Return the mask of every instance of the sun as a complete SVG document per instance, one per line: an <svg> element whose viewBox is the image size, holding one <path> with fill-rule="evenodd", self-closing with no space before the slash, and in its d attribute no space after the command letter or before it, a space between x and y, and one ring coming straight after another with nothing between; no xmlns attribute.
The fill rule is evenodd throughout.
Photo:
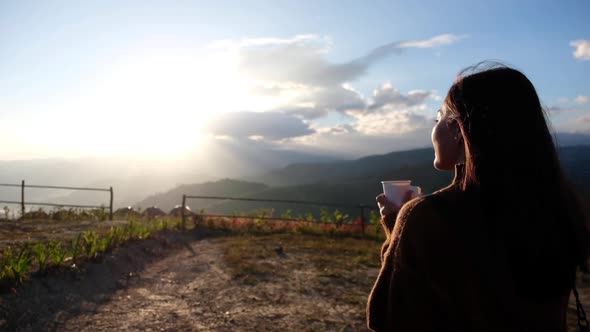
<svg viewBox="0 0 590 332"><path fill-rule="evenodd" d="M204 125L213 115L245 107L240 102L248 97L248 88L245 78L240 76L228 59L211 58L199 59L194 57L175 55L161 55L138 58L118 66L111 74L100 79L95 89L96 93L85 104L91 104L95 114L101 114L99 120L109 135L100 135L89 145L98 151L106 148L115 153L144 154L160 154L164 157L183 154L203 143L206 135Z"/></svg>
<svg viewBox="0 0 590 332"><path fill-rule="evenodd" d="M181 158L196 150L203 151L212 134L207 132L207 124L210 119L223 112L248 111L263 111L272 109L284 101L279 98L258 95L255 88L261 83L239 71L239 59L236 54L226 53L204 55L155 53L145 51L108 67L66 102L59 105L59 109L48 108L46 121L34 121L38 126L26 135L32 146L36 146L45 151L59 151L59 155L78 156L106 156L119 155L155 158Z"/></svg>

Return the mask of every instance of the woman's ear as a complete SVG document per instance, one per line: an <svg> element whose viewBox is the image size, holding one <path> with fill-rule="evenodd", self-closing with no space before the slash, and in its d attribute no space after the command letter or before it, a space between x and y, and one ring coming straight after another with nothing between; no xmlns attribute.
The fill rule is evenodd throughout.
<svg viewBox="0 0 590 332"><path fill-rule="evenodd" d="M453 137L454 141L458 143L461 142L462 138L462 134L461 129L458 122L455 118L450 118L448 122L449 127L453 133Z"/></svg>
<svg viewBox="0 0 590 332"><path fill-rule="evenodd" d="M456 118L451 116L450 115L447 119L447 124L449 127L454 129L456 126L458 129L458 122Z"/></svg>

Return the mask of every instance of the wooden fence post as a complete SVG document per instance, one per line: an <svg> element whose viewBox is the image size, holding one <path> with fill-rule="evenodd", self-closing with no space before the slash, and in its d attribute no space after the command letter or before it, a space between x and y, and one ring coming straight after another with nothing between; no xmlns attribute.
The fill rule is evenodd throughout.
<svg viewBox="0 0 590 332"><path fill-rule="evenodd" d="M25 215L25 180L22 180L21 187L21 207L22 219L24 219Z"/></svg>
<svg viewBox="0 0 590 332"><path fill-rule="evenodd" d="M361 205L360 207L361 225L361 230L362 236L364 239L365 233L365 225L364 210L364 206Z"/></svg>
<svg viewBox="0 0 590 332"><path fill-rule="evenodd" d="M113 187L110 187L110 199L109 216L109 220L112 221L113 219L113 201L114 197L113 191Z"/></svg>
<svg viewBox="0 0 590 332"><path fill-rule="evenodd" d="M182 203L181 209L182 227L185 228L185 212L186 200L186 196L187 195L183 194Z"/></svg>

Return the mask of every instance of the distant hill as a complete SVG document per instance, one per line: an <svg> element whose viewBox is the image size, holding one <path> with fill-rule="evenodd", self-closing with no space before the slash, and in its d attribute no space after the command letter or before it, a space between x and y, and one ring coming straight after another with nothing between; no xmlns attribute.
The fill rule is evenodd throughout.
<svg viewBox="0 0 590 332"><path fill-rule="evenodd" d="M375 205L375 198L382 190L380 180L411 179L413 184L421 186L424 193L430 193L449 184L453 176L452 172L442 172L433 168L434 149L419 149L373 156L348 161L293 164L257 177L252 177L245 181L226 180L201 184L180 186L168 192L152 196L134 205L144 207L158 205L165 209L169 209L180 202L183 193L198 195L243 197L268 199L301 200L355 205L362 204ZM590 146L572 146L558 149L566 175L576 187L588 197L590 190ZM233 211L249 211L264 208L274 208L278 213L289 208L295 212L318 212L319 207L234 201L198 201L194 200L187 203L195 210L203 208L208 212L229 214ZM342 209L346 212L357 214L357 209Z"/></svg>
<svg viewBox="0 0 590 332"><path fill-rule="evenodd" d="M80 187L114 188L114 208L131 205L145 198L147 194L169 190L180 184L199 183L227 178L239 178L249 175L259 174L297 162L322 162L336 159L336 157L290 150L278 150L258 142L245 142L218 141L207 148L211 150L197 150L178 160L170 160L166 158L140 159L122 157L110 158L95 158L67 159L63 158L5 161L0 160L0 183L11 184L20 184L24 178L26 184ZM109 203L109 194L101 192L26 188L25 200L29 202L47 202L61 204L100 205ZM20 187L0 187L0 200L13 201L20 201ZM17 204L10 207L19 208Z"/></svg>
<svg viewBox="0 0 590 332"><path fill-rule="evenodd" d="M146 193L155 192L161 192L178 186L182 179L189 178L198 179L201 181L213 180L205 175L181 174L152 174L150 175L130 175L126 177L113 177L87 184L87 186L95 188L109 188L111 185L114 189L114 202L115 208L130 206L140 200L145 199ZM75 201L75 204L92 205L103 204L108 205L109 198L109 194L104 192L88 191L74 191L65 195L49 198L52 203L71 204Z"/></svg>
<svg viewBox="0 0 590 332"><path fill-rule="evenodd" d="M375 188L381 179L410 178L417 184L421 184L427 193L445 184L451 176L432 169L433 149L419 149L378 155L352 160L341 155L304 151L279 149L275 146L253 141L247 143L220 139L207 149L195 149L179 160L158 157L157 152L152 158L142 159L121 156L106 158L66 158L21 160L0 160L0 183L19 184L24 179L27 184L82 187L114 187L114 208L132 205L153 193L169 191L181 184L200 183L227 178L232 178L254 183L263 183L270 187L299 187L317 184L341 186L350 183ZM560 144L565 167L576 185L583 191L588 193L588 162L590 134L557 134L556 141ZM108 203L108 195L103 192L94 192L27 188L25 198L29 202L43 202L90 205ZM0 200L20 201L20 187L0 187ZM357 199L361 201L373 200L366 194ZM8 205L17 210L19 205Z"/></svg>
<svg viewBox="0 0 590 332"><path fill-rule="evenodd" d="M406 167L428 164L432 170L429 175L433 175L440 172L432 169L432 163L434 156L434 150L430 148L412 150L388 153L390 154L369 156L355 160L327 162L323 163L302 163L292 164L286 167L272 171L260 176L248 178L247 179L252 181L264 183L270 186L283 186L309 184L319 182L325 182L331 179L344 178L355 178L378 177L382 175L393 176L405 176L410 174L392 174L390 172Z"/></svg>
<svg viewBox="0 0 590 332"><path fill-rule="evenodd" d="M567 133L558 133L554 135L554 140L557 145L561 147L576 146L590 145L590 134L574 133Z"/></svg>
<svg viewBox="0 0 590 332"><path fill-rule="evenodd" d="M429 186L432 179L440 176L439 172L433 168L434 148L420 149L370 156L355 160L318 163L304 163L292 164L286 167L272 171L257 177L247 178L249 180L266 184L270 186L284 186L308 184L320 182L329 182L339 178L347 179L354 178L365 178L369 177L383 179L390 179L403 178L414 179L415 183L424 185L427 191L434 190ZM572 178L578 179L582 178L582 183L590 186L590 165L590 144L581 146L571 146L559 148L558 152L565 172ZM450 178L443 175L440 180L435 180L432 184L438 187L443 179Z"/></svg>
<svg viewBox="0 0 590 332"><path fill-rule="evenodd" d="M151 196L133 205L145 208L152 205L157 205L167 211L175 205L179 204L183 193L195 195L242 197L268 199L301 200L343 204L352 206L362 204L375 205L375 198L382 190L380 181L396 179L412 179L414 184L421 186L427 194L450 183L453 173L435 170L432 165L433 149L421 149L409 151L396 152L381 156L372 156L350 161L307 163L294 164L262 176L246 178L250 181L238 181L228 180L181 186L167 192ZM271 207L281 211L288 209L298 212L318 212L320 208L309 206L296 206L292 205L234 201L219 202L206 200L192 200L187 203L194 210L204 209L208 212L229 214L235 211L248 211ZM356 209L340 209L352 213L359 213Z"/></svg>
<svg viewBox="0 0 590 332"><path fill-rule="evenodd" d="M260 192L269 188L264 184L247 182L237 180L226 179L218 181L208 182L199 184L181 185L164 193L156 193L132 205L135 207L139 207L143 209L153 206L157 206L166 212L168 212L177 205L182 204L182 194L198 196L244 196L248 194ZM212 205L216 203L215 201L194 199L187 202L188 206L193 207L193 211L203 208L207 209Z"/></svg>

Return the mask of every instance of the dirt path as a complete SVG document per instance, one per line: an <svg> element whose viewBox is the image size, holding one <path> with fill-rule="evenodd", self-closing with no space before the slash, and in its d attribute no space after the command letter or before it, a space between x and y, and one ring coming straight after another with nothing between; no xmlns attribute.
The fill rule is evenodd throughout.
<svg viewBox="0 0 590 332"><path fill-rule="evenodd" d="M375 278L378 270L356 263L351 271L320 269L311 262L327 255L329 260L335 259L333 253L311 256L309 248L289 247L275 253L274 247L280 242L266 238L255 240L242 238L241 240L204 233L171 233L158 238L132 243L113 252L100 263L89 263L74 271L33 279L16 294L0 296L0 330L31 331L366 331L363 312L365 296L368 292L367 285L348 283L354 276L367 279L369 285ZM237 241L257 241L270 248L271 255L266 254L255 257L264 267L276 272L270 275L257 277L254 283L251 278L236 278L222 258L228 245L236 245ZM585 280L579 287L585 304L590 298L589 281ZM575 306L571 300L569 318L571 331L575 330Z"/></svg>
<svg viewBox="0 0 590 332"><path fill-rule="evenodd" d="M133 279L127 287L116 292L106 304L92 308L89 313L69 318L63 325L63 331L237 331L316 331L320 330L349 331L366 330L360 323L347 321L347 314L353 317L355 309L345 306L335 307L316 294L300 292L302 285L310 271L297 271L289 279L277 280L267 283L259 283L255 286L232 280L220 259L222 255L217 245L207 239L191 244L184 250L157 262ZM325 313L324 321L310 322L306 318L319 312Z"/></svg>
<svg viewBox="0 0 590 332"><path fill-rule="evenodd" d="M364 320L357 304L337 303L316 291L308 283L312 283L317 271L311 264L282 278L274 278L252 284L231 277L229 270L222 260L222 242L232 239L211 237L176 235L129 246L108 257L100 264L90 264L77 273L64 276L50 276L31 281L22 292L0 303L0 312L5 314L4 327L0 316L0 330L36 331L40 330L53 331L365 331ZM277 255L265 263L274 264L305 258L294 253L290 255Z"/></svg>
<svg viewBox="0 0 590 332"><path fill-rule="evenodd" d="M185 249L150 265L147 269L132 277L128 285L114 293L106 303L88 308L86 314L72 316L67 318L62 327L63 331L122 331L147 331L216 330L226 326L230 328L233 315L225 314L232 309L225 294L231 292L233 287L230 278L223 270L219 261L222 253L206 239L188 245Z"/></svg>

